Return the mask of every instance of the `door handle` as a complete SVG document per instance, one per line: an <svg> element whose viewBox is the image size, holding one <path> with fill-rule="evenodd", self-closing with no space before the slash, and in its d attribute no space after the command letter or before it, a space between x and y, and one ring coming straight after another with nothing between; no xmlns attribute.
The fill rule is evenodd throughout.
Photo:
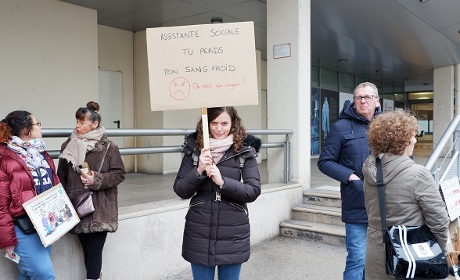
<svg viewBox="0 0 460 280"><path fill-rule="evenodd" d="M121 121L119 120L117 120L113 122L117 124L117 128L120 129L120 125Z"/></svg>

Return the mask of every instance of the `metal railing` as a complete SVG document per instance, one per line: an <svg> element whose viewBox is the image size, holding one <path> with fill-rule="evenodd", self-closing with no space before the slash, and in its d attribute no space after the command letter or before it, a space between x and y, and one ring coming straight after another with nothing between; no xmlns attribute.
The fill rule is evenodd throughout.
<svg viewBox="0 0 460 280"><path fill-rule="evenodd" d="M285 139L284 142L274 142L262 143L261 148L283 148L284 152L284 183L290 183L290 137L293 133L293 131L289 129L248 129L247 132L252 135L285 135ZM127 137L150 136L186 136L196 131L193 129L106 129L105 134L109 137ZM120 155L126 155L152 154L165 153L178 153L182 150L179 144L178 146L162 146L134 147L120 148ZM59 138L61 137L68 138L74 129L68 128L42 128L42 134L44 138ZM48 151L52 158L57 159L59 155L59 150L48 150Z"/></svg>
<svg viewBox="0 0 460 280"><path fill-rule="evenodd" d="M425 167L430 170L437 184L443 181L448 175L455 163L457 163L457 168L455 171L456 176L460 178L460 166L459 162L460 148L460 143L459 139L460 135L460 130L459 126L460 122L460 115L456 115L452 120L431 154L426 162ZM443 152L452 139L452 144L449 148L448 152L443 156ZM438 166L438 162L441 158L441 162ZM446 162L448 164L444 166Z"/></svg>

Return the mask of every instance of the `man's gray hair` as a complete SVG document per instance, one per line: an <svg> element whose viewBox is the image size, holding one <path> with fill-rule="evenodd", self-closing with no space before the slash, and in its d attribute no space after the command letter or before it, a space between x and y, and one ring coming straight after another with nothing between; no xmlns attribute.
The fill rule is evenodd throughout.
<svg viewBox="0 0 460 280"><path fill-rule="evenodd" d="M370 82L363 82L356 86L355 91L354 89L354 94L358 88L362 88L367 87L373 88L372 89L374 93L374 96L377 96L378 98L378 90L375 84L374 84Z"/></svg>

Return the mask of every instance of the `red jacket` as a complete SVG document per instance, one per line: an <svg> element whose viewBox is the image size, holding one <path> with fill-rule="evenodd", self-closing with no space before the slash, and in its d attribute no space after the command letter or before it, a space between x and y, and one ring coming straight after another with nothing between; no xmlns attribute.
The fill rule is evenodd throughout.
<svg viewBox="0 0 460 280"><path fill-rule="evenodd" d="M34 181L31 173L28 169L26 163L13 152L4 144L0 144L0 248L16 245L18 242L16 238L14 230L13 217L17 217L26 213L22 205L25 202L31 199L37 195L35 190ZM53 186L60 182L56 174L55 164L49 154L46 151L42 153L53 171Z"/></svg>

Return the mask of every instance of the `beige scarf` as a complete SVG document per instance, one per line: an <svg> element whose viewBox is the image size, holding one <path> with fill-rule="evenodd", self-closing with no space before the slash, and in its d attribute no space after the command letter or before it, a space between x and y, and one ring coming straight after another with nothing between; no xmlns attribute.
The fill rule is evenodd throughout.
<svg viewBox="0 0 460 280"><path fill-rule="evenodd" d="M215 139L211 137L210 140L210 149L212 158L214 163L217 164L221 158L222 158L225 153L233 144L233 135L231 134L224 139Z"/></svg>
<svg viewBox="0 0 460 280"><path fill-rule="evenodd" d="M74 169L78 170L78 166L84 162L87 152L93 150L97 142L101 139L105 132L105 127L101 126L85 134L81 135L77 135L75 130L71 133L70 140L66 147L62 152L59 158L66 159L70 164L71 162Z"/></svg>

